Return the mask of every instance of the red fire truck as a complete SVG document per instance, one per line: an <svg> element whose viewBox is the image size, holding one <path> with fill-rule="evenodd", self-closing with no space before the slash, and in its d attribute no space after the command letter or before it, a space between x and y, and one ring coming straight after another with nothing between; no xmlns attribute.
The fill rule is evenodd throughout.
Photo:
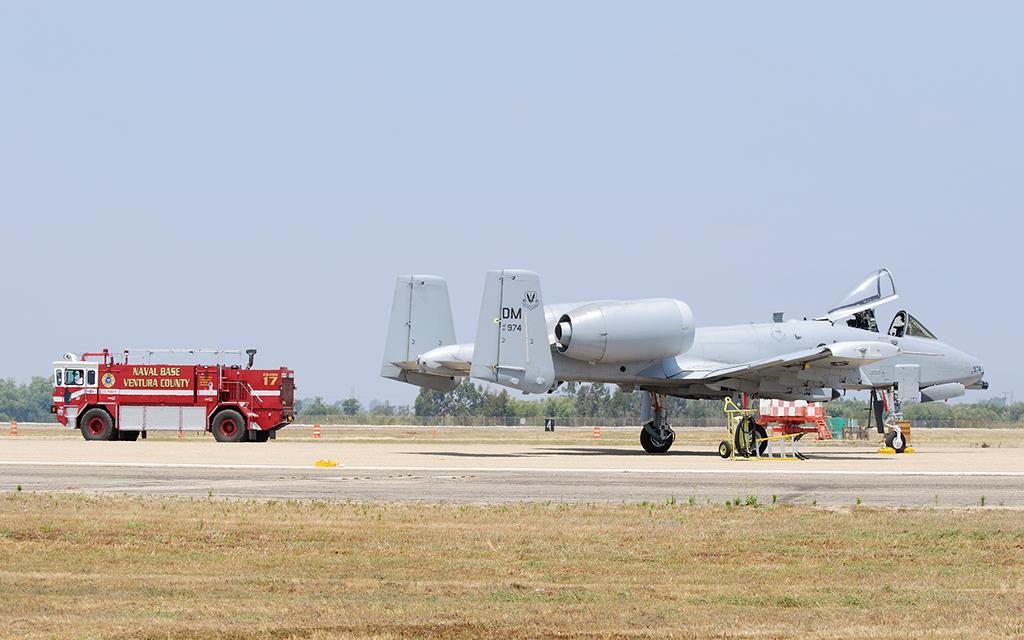
<svg viewBox="0 0 1024 640"><path fill-rule="evenodd" d="M64 359L53 363L54 389L52 411L64 427L79 429L86 440L134 440L150 431L209 431L221 442L266 442L274 432L294 420L294 372L284 367L270 370L252 368L256 349L246 350L248 366L219 364L205 365L155 364L151 362L155 354L186 354L195 358L203 354L242 356L240 351L187 349L161 349L123 350L123 362L117 362L108 350L96 353L87 353L80 357L73 353L65 354Z"/></svg>

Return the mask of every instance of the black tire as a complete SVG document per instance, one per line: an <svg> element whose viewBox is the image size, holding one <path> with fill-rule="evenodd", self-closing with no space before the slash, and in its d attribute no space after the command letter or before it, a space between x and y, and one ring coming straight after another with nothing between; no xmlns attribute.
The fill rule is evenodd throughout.
<svg viewBox="0 0 1024 640"><path fill-rule="evenodd" d="M80 430L85 440L92 441L96 441L111 440L116 438L113 421L111 417L105 410L97 408L92 408L85 412L79 420Z"/></svg>
<svg viewBox="0 0 1024 640"><path fill-rule="evenodd" d="M765 440L767 433L763 426L758 425L752 416L743 417L735 429L734 440L734 448L737 455L744 457L764 456L769 442Z"/></svg>
<svg viewBox="0 0 1024 640"><path fill-rule="evenodd" d="M727 441L723 441L719 445L718 451L720 456L724 459L728 459L731 455L733 449L731 444Z"/></svg>
<svg viewBox="0 0 1024 640"><path fill-rule="evenodd" d="M137 441L139 437L140 433L139 431L126 431L118 430L116 439L122 441Z"/></svg>
<svg viewBox="0 0 1024 640"><path fill-rule="evenodd" d="M756 437L758 456L764 456L768 446L767 433L763 426L758 425L756 428Z"/></svg>
<svg viewBox="0 0 1024 640"><path fill-rule="evenodd" d="M270 439L271 431L258 431L250 430L248 433L248 442L254 442L265 443Z"/></svg>
<svg viewBox="0 0 1024 640"><path fill-rule="evenodd" d="M749 457L753 456L753 450L756 440L756 423L752 417L743 417L735 427L733 444L736 455L743 457Z"/></svg>
<svg viewBox="0 0 1024 640"><path fill-rule="evenodd" d="M655 442L647 428L642 428L640 436L640 442L643 449L648 453L657 453L655 454L665 453L669 450L674 442L675 437L675 433L670 430L670 436L663 442Z"/></svg>
<svg viewBox="0 0 1024 640"><path fill-rule="evenodd" d="M239 412L231 409L227 409L216 414L212 420L211 425L211 431L218 442L242 442L246 439L247 429L243 417Z"/></svg>
<svg viewBox="0 0 1024 640"><path fill-rule="evenodd" d="M900 439L900 444L897 448L896 443L896 431L891 431L886 434L884 441L886 446L893 449L897 453L902 453L905 451L907 444L905 436Z"/></svg>

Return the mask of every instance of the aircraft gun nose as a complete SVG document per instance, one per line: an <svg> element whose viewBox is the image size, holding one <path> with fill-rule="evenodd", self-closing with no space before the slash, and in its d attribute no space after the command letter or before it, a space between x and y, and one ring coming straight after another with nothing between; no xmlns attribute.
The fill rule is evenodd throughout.
<svg viewBox="0 0 1024 640"><path fill-rule="evenodd" d="M981 381L984 375L984 367L980 359L968 355L966 365L965 379L965 384L968 385Z"/></svg>

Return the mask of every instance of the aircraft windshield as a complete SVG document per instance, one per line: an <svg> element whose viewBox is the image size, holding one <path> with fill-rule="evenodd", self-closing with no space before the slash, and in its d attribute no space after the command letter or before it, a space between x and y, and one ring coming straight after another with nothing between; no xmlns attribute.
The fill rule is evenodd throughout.
<svg viewBox="0 0 1024 640"><path fill-rule="evenodd" d="M893 319L888 332L889 336L898 337L910 336L928 339L937 339L937 336L925 327L918 319L911 315L906 311L900 310Z"/></svg>
<svg viewBox="0 0 1024 640"><path fill-rule="evenodd" d="M868 276L855 288L836 306L828 311L829 318L836 317L837 313L844 312L848 315L866 309L875 307L896 297L894 285L890 272L886 269L882 268Z"/></svg>

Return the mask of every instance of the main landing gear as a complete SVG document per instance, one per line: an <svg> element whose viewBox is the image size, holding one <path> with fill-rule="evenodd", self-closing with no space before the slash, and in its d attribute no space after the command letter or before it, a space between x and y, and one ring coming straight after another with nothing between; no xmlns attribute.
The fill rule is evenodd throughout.
<svg viewBox="0 0 1024 640"><path fill-rule="evenodd" d="M641 421L643 425L640 436L641 445L647 453L666 453L671 447L675 438L675 433L667 422L666 412L662 404L660 395L649 391L642 397L641 416Z"/></svg>

